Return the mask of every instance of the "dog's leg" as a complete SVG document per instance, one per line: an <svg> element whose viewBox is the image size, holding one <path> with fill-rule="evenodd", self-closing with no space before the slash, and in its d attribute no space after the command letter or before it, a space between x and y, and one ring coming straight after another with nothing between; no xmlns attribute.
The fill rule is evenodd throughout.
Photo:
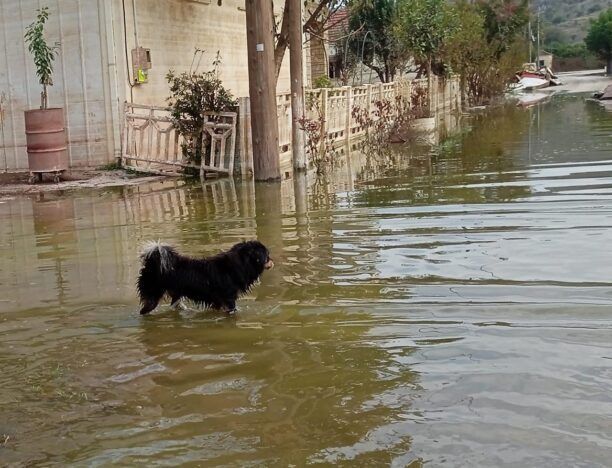
<svg viewBox="0 0 612 468"><path fill-rule="evenodd" d="M235 314L236 310L236 301L234 300L230 300L232 301L229 301L225 304L224 309L228 314Z"/></svg>
<svg viewBox="0 0 612 468"><path fill-rule="evenodd" d="M183 303L182 302L182 297L180 296L172 296L171 299L171 303L170 307L176 310L185 310L187 309Z"/></svg>
<svg viewBox="0 0 612 468"><path fill-rule="evenodd" d="M147 299L144 303L140 311L140 314L143 315L147 314L152 311L157 307L159 300L151 299Z"/></svg>

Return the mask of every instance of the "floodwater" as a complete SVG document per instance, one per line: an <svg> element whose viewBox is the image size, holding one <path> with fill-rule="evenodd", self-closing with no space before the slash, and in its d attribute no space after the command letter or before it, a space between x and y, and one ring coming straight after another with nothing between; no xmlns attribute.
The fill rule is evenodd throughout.
<svg viewBox="0 0 612 468"><path fill-rule="evenodd" d="M257 186L224 180L188 185L174 181L107 191L83 191L0 200L0 465L153 466L332 466L611 466L612 437L612 114L579 96L560 96L529 110L508 106L464 118L458 131L435 149L407 147L388 159L350 157L337 167L331 179L315 183L305 195L303 181ZM268 245L277 265L239 305L237 317L191 309L177 313L164 306L151 316L139 317L134 289L140 242L160 238L191 254L212 254L241 240L256 237Z"/></svg>

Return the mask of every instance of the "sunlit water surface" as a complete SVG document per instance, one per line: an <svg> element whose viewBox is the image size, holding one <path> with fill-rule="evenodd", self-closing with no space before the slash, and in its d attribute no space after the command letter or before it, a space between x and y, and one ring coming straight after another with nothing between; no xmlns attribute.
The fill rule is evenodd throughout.
<svg viewBox="0 0 612 468"><path fill-rule="evenodd" d="M67 193L0 200L0 464L105 466L110 465L294 466L344 464L354 466L611 466L612 451L612 115L580 96L562 96L529 111L511 106L464 118L459 129L437 149L408 147L389 160L353 156L339 164L330 180L318 182L305 194L303 184L256 185L222 180L192 185L174 181L118 190ZM241 240L256 237L269 246L277 265L239 305L237 317L195 310L176 312L165 306L144 319L138 315L134 285L139 266L138 247L145 240L162 239L191 254L212 254Z"/></svg>

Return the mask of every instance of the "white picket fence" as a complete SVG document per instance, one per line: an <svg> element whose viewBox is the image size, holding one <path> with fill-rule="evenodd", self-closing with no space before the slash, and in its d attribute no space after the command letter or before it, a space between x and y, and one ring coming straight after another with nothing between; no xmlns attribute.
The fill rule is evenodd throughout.
<svg viewBox="0 0 612 468"><path fill-rule="evenodd" d="M397 96L403 96L409 104L417 90L424 94L425 112L432 115L445 109L453 110L461 108L461 94L459 80L456 76L442 81L435 77L431 79L407 80L385 83L317 89L305 91L305 102L318 101L318 106L322 111L326 133L336 144L349 142L361 138L366 132L352 116L352 109L357 106L363 109L374 110L376 101L385 100L393 102ZM291 93L277 94L277 111L279 134L279 148L282 166L290 166L292 117L291 112ZM244 175L252 173L253 167L250 116L250 102L248 97L239 99L239 128L240 172ZM306 118L317 119L312 111L307 111Z"/></svg>

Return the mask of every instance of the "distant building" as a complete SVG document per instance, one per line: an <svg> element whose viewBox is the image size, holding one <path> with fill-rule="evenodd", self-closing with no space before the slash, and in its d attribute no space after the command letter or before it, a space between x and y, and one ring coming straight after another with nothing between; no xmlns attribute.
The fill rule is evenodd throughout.
<svg viewBox="0 0 612 468"><path fill-rule="evenodd" d="M46 34L49 41L62 43L60 53L55 63L54 85L49 91L49 106L64 107L66 114L71 166L97 166L111 161L120 154L123 117L122 103L126 101L152 105L165 105L169 92L165 76L170 69L180 72L195 68L201 71L210 70L218 51L221 58L220 73L224 83L236 97L248 95L247 47L244 0L46 0L51 12ZM23 111L38 107L40 91L31 57L23 40L25 27L33 21L41 4L40 0L0 0L0 7L0 166L0 170L27 170L26 146ZM289 90L288 52L279 78L278 91ZM320 64L305 57L315 74ZM203 54L193 61L195 48L204 50ZM278 15L283 2L276 2Z"/></svg>
<svg viewBox="0 0 612 468"><path fill-rule="evenodd" d="M346 45L346 41L349 29L349 12L346 7L337 11L330 17L329 22L328 36L329 46L329 77L333 79L340 80L344 64L344 58L346 55L346 50L343 51L342 44Z"/></svg>
<svg viewBox="0 0 612 468"><path fill-rule="evenodd" d="M350 61L349 51L347 50L348 42L355 37L363 37L363 32L357 31L351 33L349 25L350 14L348 8L343 8L336 11L330 16L328 25L327 38L329 53L328 65L329 69L329 77L337 83L342 85L345 80L347 85L358 84L377 83L381 81L378 76L371 68L367 66L358 58L357 63L353 63L352 67L346 67L347 56ZM363 43L358 46L358 48L363 47Z"/></svg>
<svg viewBox="0 0 612 468"><path fill-rule="evenodd" d="M552 70L553 66L553 54L549 52L543 51L541 51L539 55L538 66L538 68L546 67Z"/></svg>

